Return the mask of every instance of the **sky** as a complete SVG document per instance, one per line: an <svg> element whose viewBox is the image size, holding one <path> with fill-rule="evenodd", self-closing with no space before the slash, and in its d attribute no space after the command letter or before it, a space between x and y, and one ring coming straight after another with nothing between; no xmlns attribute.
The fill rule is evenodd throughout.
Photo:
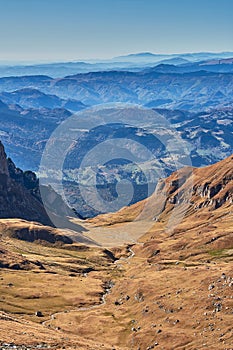
<svg viewBox="0 0 233 350"><path fill-rule="evenodd" d="M63 61L100 58L110 58L115 56L138 52L171 53L210 51L214 52L227 51L233 51L233 0L227 0L0 0L0 61Z"/></svg>

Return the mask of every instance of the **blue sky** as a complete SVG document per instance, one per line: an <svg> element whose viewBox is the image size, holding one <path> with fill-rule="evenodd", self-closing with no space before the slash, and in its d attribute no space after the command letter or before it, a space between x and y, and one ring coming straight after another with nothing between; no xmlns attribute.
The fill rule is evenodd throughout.
<svg viewBox="0 0 233 350"><path fill-rule="evenodd" d="M108 58L123 54L148 51L156 53L163 53L209 51L233 51L233 0L227 0L80 0L0 0L0 60L27 60L31 61L42 60L72 60L90 58Z"/></svg>

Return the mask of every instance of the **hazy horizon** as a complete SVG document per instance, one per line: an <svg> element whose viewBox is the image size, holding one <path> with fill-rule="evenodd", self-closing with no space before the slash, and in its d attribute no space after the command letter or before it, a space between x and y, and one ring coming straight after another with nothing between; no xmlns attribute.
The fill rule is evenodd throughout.
<svg viewBox="0 0 233 350"><path fill-rule="evenodd" d="M176 55L197 54L205 54L203 53L209 54L213 53L214 54L223 54L232 53L233 56L233 50L221 51L216 50L218 51L201 51L179 52L153 52L149 51L137 52L127 52L124 54L119 55L112 57L105 57L87 58L89 57L83 58L61 59L57 58L51 59L45 59L23 60L4 60L0 59L0 64L3 65L17 65L29 64L27 65L33 64L31 65L38 64L61 63L84 62L91 62L89 63L109 61L122 57L126 57L132 55L146 54L159 55L173 56Z"/></svg>
<svg viewBox="0 0 233 350"><path fill-rule="evenodd" d="M80 60L105 59L140 52L152 52L160 54L195 52L220 52L233 51L233 42L232 38L233 28L232 14L233 10L233 2L229 0L214 0L210 3L206 0L187 1L181 0L177 3L171 0L120 0L116 1L110 0L88 0L84 2L80 0L43 0L39 1L23 0L11 0L7 2L0 0L0 31L5 34L0 39L1 47L0 62L55 62Z"/></svg>

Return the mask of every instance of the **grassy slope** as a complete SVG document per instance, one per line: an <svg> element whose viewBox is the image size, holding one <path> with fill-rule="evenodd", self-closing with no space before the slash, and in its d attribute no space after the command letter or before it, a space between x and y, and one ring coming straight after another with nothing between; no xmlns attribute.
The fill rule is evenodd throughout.
<svg viewBox="0 0 233 350"><path fill-rule="evenodd" d="M189 350L204 349L223 350L232 348L233 338L232 316L233 308L233 270L232 266L233 254L233 229L232 202L228 200L215 210L211 203L198 209L193 206L203 204L207 199L194 193L190 205L183 219L173 231L165 229L173 206L168 202L158 222L151 221L155 208L155 196L148 200L149 204L147 209L148 217L141 221L133 221L128 225L128 221L132 219L130 208L120 213L120 220L117 220L117 214L101 217L86 224L90 231L89 236L107 245L109 243L106 237L109 233L118 244L122 243L116 233L125 238L125 232L132 245L132 250L128 249L128 259L125 248L111 249L121 259L114 263L107 256L103 249L76 244L76 250L71 250L69 246L47 246L43 244L29 243L6 237L1 239L2 260L18 261L24 270L17 271L7 268L1 269L1 308L19 322L1 320L0 337L3 341L30 342L43 338L42 333L48 343L60 343L54 348L59 349L63 343L69 349L89 349L140 349ZM214 186L225 176L231 177L232 169L230 157L226 163L199 171L195 169L193 182L194 186L201 186L209 180ZM106 281L114 281L114 286L105 299L106 303L100 303ZM216 196L220 198L225 195L226 188L230 194L233 188L227 184ZM38 308L46 315L42 318L38 318L33 315ZM84 277L83 273L87 267L96 269ZM168 189L177 175L165 181ZM45 270L34 264L40 260ZM56 311L61 311L54 317L50 316ZM23 332L22 323L28 322ZM140 236L137 244L131 243ZM183 210L182 204L176 213ZM150 230L145 230L147 223ZM38 324L46 320L44 325ZM6 332L7 326L11 331ZM22 263L25 258L27 264Z"/></svg>

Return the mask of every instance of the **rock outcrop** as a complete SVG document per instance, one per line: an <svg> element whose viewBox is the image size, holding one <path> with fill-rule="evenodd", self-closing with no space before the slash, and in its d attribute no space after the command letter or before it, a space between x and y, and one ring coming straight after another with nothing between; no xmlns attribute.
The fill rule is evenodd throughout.
<svg viewBox="0 0 233 350"><path fill-rule="evenodd" d="M8 164L6 155L5 150L3 145L0 140L0 172L1 176L2 174L8 176L9 176Z"/></svg>
<svg viewBox="0 0 233 350"><path fill-rule="evenodd" d="M178 214L183 211L190 215L200 209L205 208L212 211L217 209L225 205L227 206L233 204L233 155L224 160L210 166L202 168L197 168L185 167L175 172L165 179L161 179L158 183L155 192L148 198L131 206L123 208L117 213L101 215L89 221L98 226L105 225L110 225L121 222L125 222L137 220L148 220L161 221L168 220L171 213L176 216L175 212Z"/></svg>
<svg viewBox="0 0 233 350"><path fill-rule="evenodd" d="M35 184L37 180L35 175L31 172L23 172L19 169L15 167L13 162L7 159L3 144L0 141L0 218L19 218L31 221L36 221L46 225L52 226L52 223L47 214L41 202L37 196L32 193L34 188L36 188Z"/></svg>

